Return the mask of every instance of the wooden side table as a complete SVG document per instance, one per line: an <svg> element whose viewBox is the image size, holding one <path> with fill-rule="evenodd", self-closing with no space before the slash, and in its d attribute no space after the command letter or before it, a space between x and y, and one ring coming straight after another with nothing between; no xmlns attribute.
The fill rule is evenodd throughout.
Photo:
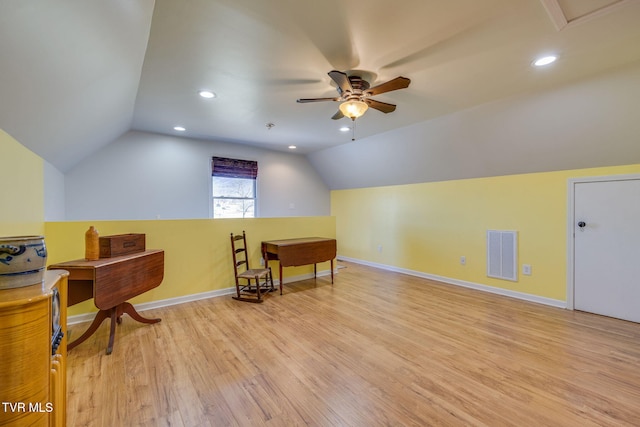
<svg viewBox="0 0 640 427"><path fill-rule="evenodd" d="M279 260L279 268L280 294L282 294L283 276L283 267L294 266L298 266L314 264L314 278L317 273L316 268L316 264L322 262L331 261L331 282L333 285L334 279L334 265L333 261L336 257L337 249L336 239L317 237L300 238L265 241L262 242L262 251L265 262L265 267L268 267L269 260Z"/></svg>
<svg viewBox="0 0 640 427"><path fill-rule="evenodd" d="M151 319L141 316L127 300L150 290L160 285L164 276L164 250L147 250L142 252L91 261L80 259L51 265L48 269L61 269L69 271L69 306L93 298L95 305L99 310L91 325L81 336L68 345L69 350L82 343L94 333L105 319L111 319L109 341L105 354L111 354L114 344L116 325L122 322L121 316L126 313L136 321L150 324L160 322L161 318Z"/></svg>

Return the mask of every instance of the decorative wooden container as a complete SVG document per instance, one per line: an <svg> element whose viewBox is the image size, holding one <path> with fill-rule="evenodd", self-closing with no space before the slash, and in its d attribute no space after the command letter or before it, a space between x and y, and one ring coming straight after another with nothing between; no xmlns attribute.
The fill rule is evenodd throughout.
<svg viewBox="0 0 640 427"><path fill-rule="evenodd" d="M0 290L0 355L4 368L0 370L0 397L4 403L0 409L0 426L24 426L28 425L64 427L66 422L66 370L67 336L66 317L68 272L59 270L45 271L43 283L21 288ZM64 335L55 334L59 329Z"/></svg>
<svg viewBox="0 0 640 427"><path fill-rule="evenodd" d="M103 236L99 238L100 254L100 258L109 258L117 256L130 254L145 251L145 234L135 234L123 234L119 235Z"/></svg>

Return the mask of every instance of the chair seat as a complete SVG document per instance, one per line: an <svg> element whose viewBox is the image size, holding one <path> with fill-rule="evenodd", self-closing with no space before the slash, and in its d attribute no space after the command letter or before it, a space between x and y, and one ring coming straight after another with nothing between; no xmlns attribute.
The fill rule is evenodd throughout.
<svg viewBox="0 0 640 427"><path fill-rule="evenodd" d="M237 275L238 278L253 279L257 276L260 278L264 278L265 277L269 274L270 270L266 268L263 268L259 269L249 269Z"/></svg>

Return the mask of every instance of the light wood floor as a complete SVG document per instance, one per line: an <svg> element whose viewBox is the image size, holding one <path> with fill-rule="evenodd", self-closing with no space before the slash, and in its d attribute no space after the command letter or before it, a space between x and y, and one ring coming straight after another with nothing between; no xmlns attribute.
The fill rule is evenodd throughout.
<svg viewBox="0 0 640 427"><path fill-rule="evenodd" d="M263 305L236 302L228 296L143 312L143 316L163 318L161 323L145 326L124 315L112 355L105 356L109 322L105 322L94 336L68 354L68 426L297 426L640 426L640 324L538 305L343 262L340 272L333 287L326 277L285 286L285 295L271 294ZM72 327L75 337L86 328L85 324Z"/></svg>

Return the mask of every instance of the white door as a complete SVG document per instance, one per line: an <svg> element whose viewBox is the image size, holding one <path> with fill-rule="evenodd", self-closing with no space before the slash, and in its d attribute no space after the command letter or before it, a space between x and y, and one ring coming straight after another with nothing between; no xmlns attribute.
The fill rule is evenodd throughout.
<svg viewBox="0 0 640 427"><path fill-rule="evenodd" d="M574 190L574 308L580 310L637 322L640 322L640 179L616 180L588 182L575 182Z"/></svg>

